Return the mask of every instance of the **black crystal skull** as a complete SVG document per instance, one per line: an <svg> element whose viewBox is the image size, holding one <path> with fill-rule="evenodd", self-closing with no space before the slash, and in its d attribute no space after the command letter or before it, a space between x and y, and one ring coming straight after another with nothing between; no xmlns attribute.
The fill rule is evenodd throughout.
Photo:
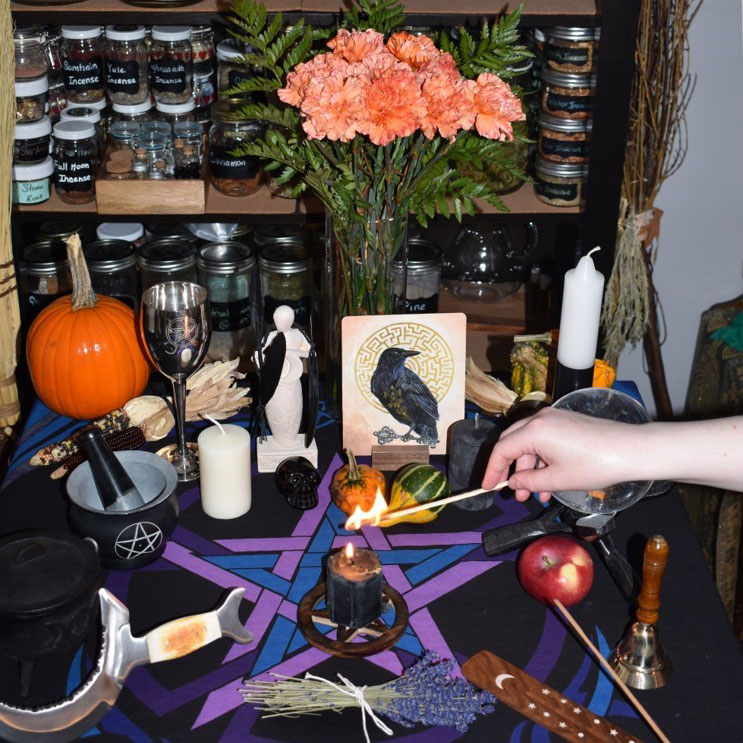
<svg viewBox="0 0 743 743"><path fill-rule="evenodd" d="M303 510L314 508L318 503L317 489L322 478L320 473L307 458L299 456L286 458L280 463L275 472L275 479L278 490L286 499L290 506Z"/></svg>

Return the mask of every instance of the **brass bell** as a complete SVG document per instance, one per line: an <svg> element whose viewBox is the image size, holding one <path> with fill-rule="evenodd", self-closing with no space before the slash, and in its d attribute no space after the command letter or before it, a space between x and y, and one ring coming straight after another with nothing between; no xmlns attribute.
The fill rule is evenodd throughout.
<svg viewBox="0 0 743 743"><path fill-rule="evenodd" d="M649 539L645 547L643 563L643 580L636 613L637 621L633 622L627 633L618 645L610 662L619 676L628 686L638 689L652 689L664 686L671 676L671 664L660 642L657 626L660 603L659 596L661 582L667 562L669 550L667 542L663 536L655 535Z"/></svg>

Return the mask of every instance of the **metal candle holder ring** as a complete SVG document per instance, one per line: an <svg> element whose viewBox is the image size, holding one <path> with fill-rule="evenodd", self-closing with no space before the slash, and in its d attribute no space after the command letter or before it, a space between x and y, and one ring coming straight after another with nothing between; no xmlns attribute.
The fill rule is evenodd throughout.
<svg viewBox="0 0 743 743"><path fill-rule="evenodd" d="M316 606L325 598L325 583L321 582L305 595L300 602L298 609L298 627L309 644L331 655L347 658L362 657L380 652L394 645L402 635L408 623L409 611L406 603L402 595L386 583L383 584L382 596L385 609L391 604L395 611L395 618L392 626L388 626L381 617L363 628L354 629L335 624L330 619L327 609L316 610ZM333 640L319 631L315 623L337 628L337 639ZM367 642L353 642L357 637L368 638Z"/></svg>

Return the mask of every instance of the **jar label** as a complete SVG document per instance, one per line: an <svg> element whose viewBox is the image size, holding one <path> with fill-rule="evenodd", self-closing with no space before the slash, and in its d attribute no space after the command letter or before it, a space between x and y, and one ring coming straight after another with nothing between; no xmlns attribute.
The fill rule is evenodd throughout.
<svg viewBox="0 0 743 743"><path fill-rule="evenodd" d="M112 93L134 94L138 92L140 85L140 64L135 60L120 61L115 59L106 59L106 70L107 88Z"/></svg>
<svg viewBox="0 0 743 743"><path fill-rule="evenodd" d="M210 300L211 315L212 323L212 330L220 332L227 332L239 330L250 326L250 299L247 297L242 299L236 300L229 302L217 302Z"/></svg>
<svg viewBox="0 0 743 743"><path fill-rule="evenodd" d="M554 46L548 43L545 47L545 56L548 60L567 65L585 67L590 63L591 57L591 51L588 46L576 47L572 47Z"/></svg>
<svg viewBox="0 0 743 743"><path fill-rule="evenodd" d="M542 133L541 144L542 153L547 156L551 155L563 158L580 158L584 159L587 155L587 140L567 140L553 139Z"/></svg>
<svg viewBox="0 0 743 743"><path fill-rule="evenodd" d="M183 93L187 88L190 75L187 67L182 61L165 58L153 59L150 64L152 79L152 87L160 92Z"/></svg>
<svg viewBox="0 0 743 743"><path fill-rule="evenodd" d="M57 186L64 191L88 191L93 187L94 179L94 164L91 158L80 155L76 156L61 156L57 155L54 160L56 180Z"/></svg>
<svg viewBox="0 0 743 743"><path fill-rule="evenodd" d="M236 141L227 145L211 146L209 152L209 160L211 172L214 177L222 179L238 179L247 180L253 178L257 175L259 166L257 157L251 156L238 157L230 154L230 151L238 148L241 144Z"/></svg>
<svg viewBox="0 0 743 743"><path fill-rule="evenodd" d="M47 200L50 195L50 183L49 178L43 178L33 181L22 181L13 183L13 203L20 204L30 204L39 203Z"/></svg>
<svg viewBox="0 0 743 743"><path fill-rule="evenodd" d="M63 71L64 85L66 89L78 92L100 89L103 88L103 56L97 56L86 59L63 59Z"/></svg>
<svg viewBox="0 0 743 743"><path fill-rule="evenodd" d="M400 311L406 314L429 313L433 313L438 311L438 300L439 298L438 293L427 297L422 297L414 299L406 298L402 304ZM395 304L399 307L401 303L399 296L395 296Z"/></svg>
<svg viewBox="0 0 743 743"><path fill-rule="evenodd" d="M587 113L591 111L592 107L592 97L588 95L563 95L548 91L546 97L546 107L548 111L561 111L569 113Z"/></svg>
<svg viewBox="0 0 743 743"><path fill-rule="evenodd" d="M292 308L295 314L295 324L306 327L309 326L311 313L311 296L305 296L297 300L287 299L278 299L266 294L264 298L264 314L266 322L270 322L274 312L280 305L286 305Z"/></svg>
<svg viewBox="0 0 743 743"><path fill-rule="evenodd" d="M575 202L578 198L578 191L579 185L576 183L552 183L536 179L535 184L535 189L538 194L548 199L560 200L567 202Z"/></svg>
<svg viewBox="0 0 743 743"><path fill-rule="evenodd" d="M228 72L227 80L228 84L227 88L236 88L240 83L249 82L255 77L248 73L244 73L233 69ZM232 97L245 99L248 100L259 101L258 93L254 92L233 93Z"/></svg>
<svg viewBox="0 0 743 743"><path fill-rule="evenodd" d="M14 162L19 163L35 163L43 161L49 154L50 137L47 136L38 138L23 140L15 140L14 145Z"/></svg>

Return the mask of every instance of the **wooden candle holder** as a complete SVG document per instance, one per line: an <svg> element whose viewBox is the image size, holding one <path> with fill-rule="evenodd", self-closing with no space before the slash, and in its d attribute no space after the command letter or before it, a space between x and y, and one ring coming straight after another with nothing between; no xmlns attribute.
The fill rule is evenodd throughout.
<svg viewBox="0 0 743 743"><path fill-rule="evenodd" d="M385 582L382 591L383 611L391 605L396 610L393 625L388 626L381 617L364 627L355 629L336 624L330 620L328 610L315 608L326 596L326 583L321 582L305 595L300 602L298 609L298 627L309 644L331 655L346 658L362 657L380 652L394 645L403 633L408 623L409 611L403 596ZM336 640L324 635L317 629L316 624L337 628ZM361 638L365 642L352 642L357 638Z"/></svg>

